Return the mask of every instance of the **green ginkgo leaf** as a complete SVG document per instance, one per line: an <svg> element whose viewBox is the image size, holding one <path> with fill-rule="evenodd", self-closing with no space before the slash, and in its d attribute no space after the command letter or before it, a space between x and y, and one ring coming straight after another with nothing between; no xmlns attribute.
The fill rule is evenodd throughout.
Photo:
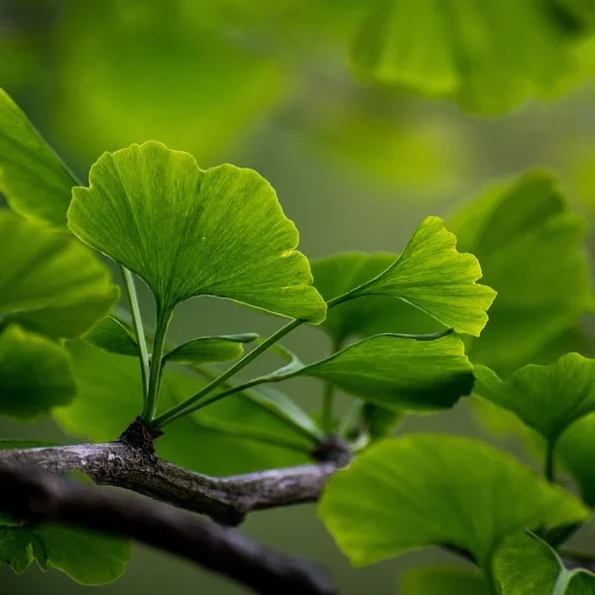
<svg viewBox="0 0 595 595"><path fill-rule="evenodd" d="M584 245L587 223L585 219L572 212L555 176L548 172L536 170L488 187L479 197L459 209L448 224L457 236L460 249L473 252L481 263L485 281L499 293L490 311L490 321L481 337L470 344L469 355L473 361L487 365L500 373L510 373L523 365L535 361L542 351L550 346L547 355L551 361L566 352L580 349L560 339L579 325L580 318L595 307L588 254Z"/></svg>
<svg viewBox="0 0 595 595"><path fill-rule="evenodd" d="M164 357L165 361L176 362L188 364L196 364L214 362L223 362L235 359L242 355L244 348L244 344L252 342L259 338L259 335L255 333L246 333L242 334L200 337L182 344L168 352Z"/></svg>
<svg viewBox="0 0 595 595"><path fill-rule="evenodd" d="M179 303L194 296L211 295L233 299L267 311L319 323L325 317L325 304L313 286L308 261L296 248L299 234L292 222L285 217L273 189L267 181L252 170L223 165L202 171L190 154L170 150L160 143L149 142L112 153L106 153L91 167L89 188L75 187L68 215L70 229L83 241L104 253L144 279L152 290L161 310L168 313Z"/></svg>
<svg viewBox="0 0 595 595"><path fill-rule="evenodd" d="M488 584L485 580L477 571L469 569L461 569L449 567L422 567L407 571L400 579L400 594L405 595L492 595Z"/></svg>
<svg viewBox="0 0 595 595"><path fill-rule="evenodd" d="M71 190L76 184L71 174L44 141L25 115L4 90L0 89L0 190L5 196L11 208L21 214L35 218L57 226L65 226L67 209L71 199Z"/></svg>
<svg viewBox="0 0 595 595"><path fill-rule="evenodd" d="M18 574L24 573L35 559L40 567L44 571L51 567L62 571L80 584L91 586L104 585L115 581L123 574L131 556L131 544L121 539L54 524L43 523L38 525L34 524L0 526L0 566L7 564Z"/></svg>
<svg viewBox="0 0 595 595"><path fill-rule="evenodd" d="M42 336L28 332L13 323L0 332L0 414L21 419L32 419L49 413L52 408L66 405L71 402L76 393L76 387L70 366L68 354L61 346Z"/></svg>
<svg viewBox="0 0 595 595"><path fill-rule="evenodd" d="M349 468L335 475L328 484L319 507L320 515L342 551L358 566L370 564L423 546L448 544L468 552L484 571L489 571L492 553L503 537L514 530L541 528L548 529L583 521L590 513L573 495L547 482L506 454L480 441L455 436L414 434L396 439L389 439L378 442L356 458Z"/></svg>
<svg viewBox="0 0 595 595"><path fill-rule="evenodd" d="M437 217L428 217L418 227L402 254L386 269L375 277L332 301L328 305L340 304L364 296L386 296L401 299L417 307L448 327L452 327L457 332L479 336L488 319L486 312L497 294L489 287L476 283L482 276L480 264L472 254L459 253L456 249L456 237L446 229L442 220Z"/></svg>
<svg viewBox="0 0 595 595"><path fill-rule="evenodd" d="M317 327L328 334L335 346L341 346L345 341L354 336L366 336L383 332L396 332L421 334L435 332L445 327L438 321L405 301L386 296L369 296L364 299L355 300L340 304L328 310L326 319ZM316 260L311 263L315 286L327 302L369 281L383 272L399 258L398 254L380 253L371 254L361 253L342 253Z"/></svg>
<svg viewBox="0 0 595 595"><path fill-rule="evenodd" d="M474 391L491 402L515 414L527 425L535 429L550 443L555 443L565 430L579 419L595 411L595 360L588 359L576 353L570 353L563 356L555 363L547 366L535 365L528 365L514 373L507 381L503 381L490 369L481 365L475 365L476 382Z"/></svg>
<svg viewBox="0 0 595 595"><path fill-rule="evenodd" d="M494 579L499 583L502 595L525 595L532 593L543 595L595 595L595 575L585 570L579 569L570 571L566 569L562 560L549 544L529 532L516 532L505 537L496 551L493 562Z"/></svg>
<svg viewBox="0 0 595 595"><path fill-rule="evenodd" d="M109 270L88 249L67 233L50 229L46 225L28 220L8 211L0 211L0 236L2 240L2 265L0 269L0 315L8 316L24 326L53 337L76 337L89 330L96 321L104 317L118 298L119 290L111 281Z"/></svg>
<svg viewBox="0 0 595 595"><path fill-rule="evenodd" d="M270 380L275 382L298 376L314 377L331 383L346 391L374 404L397 411L408 410L420 412L433 411L450 407L462 396L470 394L474 381L472 367L464 352L464 345L459 337L446 331L432 336L411 336L391 334L377 335L357 342L323 360L307 365L293 363L271 375Z"/></svg>
<svg viewBox="0 0 595 595"><path fill-rule="evenodd" d="M108 316L97 323L83 338L87 342L108 352L132 356L139 357L139 345L131 330L120 320L113 316Z"/></svg>
<svg viewBox="0 0 595 595"><path fill-rule="evenodd" d="M562 24L557 21L553 8L540 0L526 0L520 4L515 0L502 0L476 3L463 0L449 0L446 4L440 0L382 0L371 5L369 16L362 26L353 49L355 68L364 76L383 83L404 85L431 96L454 96L465 110L482 114L497 114L507 111L531 97L555 92L559 83L574 69L570 53L571 40Z"/></svg>

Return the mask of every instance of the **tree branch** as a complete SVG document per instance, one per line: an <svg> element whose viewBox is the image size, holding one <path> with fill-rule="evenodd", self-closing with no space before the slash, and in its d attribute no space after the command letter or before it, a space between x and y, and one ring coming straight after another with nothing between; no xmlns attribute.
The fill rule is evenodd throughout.
<svg viewBox="0 0 595 595"><path fill-rule="evenodd" d="M202 521L194 516L162 503L117 492L106 492L94 487L75 483L57 475L34 468L0 462L0 506L16 517L30 522L53 521L127 537L183 557L216 572L222 573L264 595L283 593L294 595L334 595L336 591L326 576L313 564L277 553L249 540L233 529Z"/></svg>
<svg viewBox="0 0 595 595"><path fill-rule="evenodd" d="M347 464L350 456L343 445L331 442L321 445L313 455L323 460L318 463L289 468L271 470L221 478L195 473L163 461L156 456L152 446L155 435L146 435L148 429L136 421L116 442L40 448L0 450L0 461L14 465L34 467L62 475L74 470L81 470L98 484L125 488L191 511L207 515L221 524L239 525L248 512L316 501L329 477L339 468Z"/></svg>

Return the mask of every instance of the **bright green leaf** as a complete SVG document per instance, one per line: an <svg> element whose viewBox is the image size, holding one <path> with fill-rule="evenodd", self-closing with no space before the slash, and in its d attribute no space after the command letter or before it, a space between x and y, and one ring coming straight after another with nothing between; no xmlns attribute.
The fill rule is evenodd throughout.
<svg viewBox="0 0 595 595"><path fill-rule="evenodd" d="M479 263L473 255L461 253L456 250L456 237L446 229L442 220L436 217L428 217L420 224L403 252L396 261L380 274L352 291L344 299L338 298L338 303L363 296L387 296L401 299L412 304L457 332L478 336L488 321L486 312L496 295L493 289L475 282L483 276Z"/></svg>
<svg viewBox="0 0 595 595"><path fill-rule="evenodd" d="M2 240L2 265L0 269L0 315L7 315L27 327L53 337L75 337L85 332L98 320L105 316L118 297L119 289L111 283L109 270L95 258L91 251L66 233L52 230L45 225L24 219L9 211L0 211L0 236Z"/></svg>
<svg viewBox="0 0 595 595"><path fill-rule="evenodd" d="M557 357L572 349L567 341L557 342L558 338L577 326L581 315L593 309L594 301L587 253L584 246L587 221L572 212L553 174L541 171L530 171L522 175L490 187L476 199L459 209L449 224L457 236L460 249L472 252L481 262L485 282L498 291L498 296L490 310L490 321L480 338L472 342L469 352L472 361L487 365L499 372L509 373L534 360L545 347L556 342L558 353L549 353L550 357Z"/></svg>
<svg viewBox="0 0 595 595"><path fill-rule="evenodd" d="M244 394L232 396L169 425L164 435L156 443L158 453L167 460L182 466L205 473L225 475L303 463L307 461L306 453L313 447L313 442L270 411L266 404L258 404ZM70 407L54 410L54 417L67 432L77 436L85 436L97 441L114 440L137 416L142 406L142 388L138 363L131 358L108 353L78 340L69 346L75 378L80 392ZM161 398L160 402L163 409L177 404L204 386L204 381L194 376L187 376L178 371L166 370L163 377Z"/></svg>
<svg viewBox="0 0 595 595"><path fill-rule="evenodd" d="M76 388L70 367L68 354L63 348L46 338L26 331L15 325L10 325L0 333L0 414L21 419L31 419L48 413L52 408L65 405L71 402L76 392Z"/></svg>
<svg viewBox="0 0 595 595"><path fill-rule="evenodd" d="M354 564L360 566L393 557L406 551L430 545L450 544L469 552L484 570L488 568L493 550L506 534L517 529L551 528L583 521L589 514L588 510L569 493L547 482L506 454L482 442L461 437L417 434L378 442L356 458L350 467L334 476L327 486L320 505L320 514L340 548Z"/></svg>
<svg viewBox="0 0 595 595"><path fill-rule="evenodd" d="M43 524L37 525L11 526L0 526L0 565L7 564L18 574L23 573L35 559L42 570L46 570L50 567L63 571L75 581L84 585L103 585L115 581L123 574L130 559L131 551L130 543L121 539L53 524Z"/></svg>
<svg viewBox="0 0 595 595"><path fill-rule="evenodd" d="M315 377L334 384L344 390L372 403L395 410L430 411L451 407L462 396L470 394L474 381L472 367L464 353L464 344L455 334L441 335L430 340L424 337L385 334L368 338L351 345L327 358L306 366L294 367L286 373L283 368L272 377L276 381L298 376Z"/></svg>
<svg viewBox="0 0 595 595"><path fill-rule="evenodd" d="M553 10L540 0L505 0L478 2L451 0L446 4L440 0L382 0L371 5L369 17L362 26L353 49L355 68L364 76L385 84L401 84L431 96L454 96L465 111L491 115L505 112L531 97L554 93L573 67L570 55L571 40L566 34L565 28L557 21Z"/></svg>
<svg viewBox="0 0 595 595"><path fill-rule="evenodd" d="M400 580L401 595L492 595L489 586L478 572L473 570L444 567L422 567L407 571Z"/></svg>
<svg viewBox="0 0 595 595"><path fill-rule="evenodd" d="M545 542L531 534L523 532L509 535L505 537L495 554L493 564L494 576L500 585L502 595L525 595L532 593L542 595L595 595L595 575L585 570L567 570L556 552Z"/></svg>
<svg viewBox="0 0 595 595"><path fill-rule="evenodd" d="M582 417L595 411L595 360L590 360L576 353L570 353L562 357L556 362L548 366L529 365L519 369L505 383L489 368L479 365L475 366L476 383L474 391L495 404L516 414L523 422L536 430L551 443L555 443L565 429Z"/></svg>
<svg viewBox="0 0 595 595"><path fill-rule="evenodd" d="M122 322L118 319L112 316L108 316L100 321L83 337L85 341L108 352L139 357L139 347L137 342L130 329Z"/></svg>
<svg viewBox="0 0 595 595"><path fill-rule="evenodd" d="M328 334L334 344L340 346L348 339L354 336L364 336L386 332L397 332L421 334L435 332L445 327L430 316L405 301L386 296L368 296L368 297L340 304L328 310L326 319L317 327ZM315 286L327 302L369 281L390 267L398 258L398 254L380 253L373 254L357 253L342 253L316 260L311 263Z"/></svg>
<svg viewBox="0 0 595 595"><path fill-rule="evenodd" d="M66 222L66 214L71 198L71 190L76 184L71 174L44 141L25 115L4 90L0 89L0 190L6 197L11 208L21 214L39 219L56 226L64 226Z"/></svg>
<svg viewBox="0 0 595 595"><path fill-rule="evenodd" d="M292 222L285 217L273 189L265 179L252 170L223 165L203 171L190 154L170 150L155 141L102 155L90 170L90 188L75 187L68 215L70 228L80 239L109 256L144 279L152 290L160 307L168 312L177 304L194 296L211 295L233 299L261 309L296 318L319 322L325 317L325 304L311 284L312 279L307 259L297 251L298 233Z"/></svg>
<svg viewBox="0 0 595 595"><path fill-rule="evenodd" d="M170 351L164 356L166 361L190 364L197 364L213 362L222 362L235 359L242 355L244 350L243 345L257 339L258 335L254 333L246 333L242 334L200 337L189 341L178 346Z"/></svg>

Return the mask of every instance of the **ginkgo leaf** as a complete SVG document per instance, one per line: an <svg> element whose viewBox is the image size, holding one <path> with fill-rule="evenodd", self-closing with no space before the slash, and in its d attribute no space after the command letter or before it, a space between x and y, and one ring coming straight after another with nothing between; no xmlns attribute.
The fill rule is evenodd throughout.
<svg viewBox="0 0 595 595"><path fill-rule="evenodd" d="M158 454L171 462L200 472L218 475L226 475L305 463L314 443L305 434L270 411L265 403L257 403L243 394L232 396L169 425L165 434L156 443ZM115 440L137 415L142 401L142 387L138 362L131 358L106 352L80 341L69 344L74 374L80 393L70 406L53 411L53 416L68 433L77 436L85 436L97 441ZM176 370L168 369L163 374L161 404L163 409L174 406L204 386L205 381L195 376L188 376Z"/></svg>
<svg viewBox="0 0 595 595"><path fill-rule="evenodd" d="M498 548L494 556L493 565L494 577L500 585L502 595L526 595L530 593L549 595L595 595L595 575L585 570L579 569L570 571L566 569L562 560L549 544L529 532L516 532L505 537Z"/></svg>
<svg viewBox="0 0 595 595"><path fill-rule="evenodd" d="M165 361L193 364L216 362L222 362L235 359L242 355L244 349L243 345L249 343L258 339L259 335L255 333L246 333L242 334L200 337L189 341L178 346L167 353L164 357Z"/></svg>
<svg viewBox="0 0 595 595"><path fill-rule="evenodd" d="M27 327L53 337L75 337L89 330L96 321L104 317L118 298L119 290L112 282L108 268L97 260L90 250L67 233L53 230L42 224L27 220L9 211L0 211L0 236L2 240L2 265L0 269L0 315L6 315Z"/></svg>
<svg viewBox="0 0 595 595"><path fill-rule="evenodd" d="M139 345L129 328L121 321L113 316L108 316L97 323L83 338L87 342L108 352L139 357Z"/></svg>
<svg viewBox="0 0 595 595"><path fill-rule="evenodd" d="M397 332L418 334L435 332L445 328L438 321L405 301L386 296L368 296L368 297L340 304L328 310L326 318L318 327L329 335L334 345L340 346L348 339L354 336L366 336L383 332ZM313 261L311 265L315 286L327 302L369 281L390 267L398 258L399 254L379 253L372 254L360 253L341 253Z"/></svg>
<svg viewBox="0 0 595 595"><path fill-rule="evenodd" d="M362 340L349 346L327 358L309 365L296 366L292 365L273 374L270 381L278 381L299 376L315 377L334 384L347 392L354 394L369 402L397 411L408 410L421 412L438 410L450 407L462 396L470 394L474 381L472 367L464 353L464 346L460 338L453 334L440 333L434 336L379 335Z"/></svg>
<svg viewBox="0 0 595 595"><path fill-rule="evenodd" d="M21 214L39 219L56 226L64 226L66 222L66 214L71 198L71 190L76 184L71 174L41 137L22 111L4 90L0 89L0 190L5 196L11 208Z"/></svg>
<svg viewBox="0 0 595 595"><path fill-rule="evenodd" d="M396 556L406 551L430 545L451 545L470 553L483 570L489 570L492 553L503 537L513 530L541 528L548 529L583 521L590 513L573 495L547 482L506 454L480 441L456 436L415 434L399 438L380 441L358 456L349 468L336 474L328 483L320 504L319 513L338 545L354 564L361 566Z"/></svg>
<svg viewBox="0 0 595 595"><path fill-rule="evenodd" d="M492 595L488 584L485 580L476 570L447 567L422 567L407 571L400 579L400 594L405 595Z"/></svg>
<svg viewBox="0 0 595 595"><path fill-rule="evenodd" d="M553 359L578 348L558 339L579 325L580 317L593 309L595 303L590 273L588 254L584 245L587 223L585 219L572 212L555 176L545 171L534 170L489 187L477 198L460 208L448 224L457 236L460 249L473 252L481 263L485 281L499 293L490 311L490 321L480 338L472 342L468 351L472 361L487 365L500 373L510 373L527 363L533 362L542 350L552 344L548 356Z"/></svg>
<svg viewBox="0 0 595 595"><path fill-rule="evenodd" d="M446 229L442 220L437 217L428 217L420 224L403 252L394 263L375 277L334 301L340 303L364 296L387 296L401 299L415 306L457 332L478 336L488 320L486 312L496 296L493 289L475 282L483 276L479 263L473 255L461 253L456 250L456 237ZM329 306L334 304L332 299Z"/></svg>
<svg viewBox="0 0 595 595"><path fill-rule="evenodd" d="M50 567L60 570L80 584L91 586L104 585L115 581L123 574L131 557L131 544L121 539L54 524L33 524L0 526L0 566L7 564L18 574L24 573L35 559L42 570L46 570Z"/></svg>
<svg viewBox="0 0 595 595"><path fill-rule="evenodd" d="M558 84L574 69L569 47L572 41L564 26L556 20L554 10L539 0L526 0L520 4L515 0L500 0L493 2L470 3L463 0L450 0L446 5L439 0L382 0L371 5L369 16L363 24L353 48L353 58L356 70L364 76L385 84L401 84L431 96L454 96L465 111L491 115L506 112L528 98L556 92Z"/></svg>
<svg viewBox="0 0 595 595"><path fill-rule="evenodd" d="M595 360L588 359L576 353L570 353L563 356L556 362L548 366L528 365L520 369L504 382L489 368L479 365L475 366L476 382L474 392L503 408L513 412L527 425L535 429L550 443L554 443L569 426L582 417L595 411Z"/></svg>
<svg viewBox="0 0 595 595"><path fill-rule="evenodd" d="M32 419L49 413L52 408L65 405L71 402L76 393L76 387L70 366L68 354L61 346L44 337L26 331L16 325L10 325L0 332L0 414L21 419Z"/></svg>
<svg viewBox="0 0 595 595"><path fill-rule="evenodd" d="M296 248L298 241L298 230L283 213L273 189L267 181L254 171L226 164L202 171L192 156L186 153L170 150L160 143L149 142L112 153L106 153L91 167L89 188L75 187L68 215L70 229L83 241L104 253L144 279L152 290L161 309L169 313L177 304L194 296L211 295L233 299L267 311L319 323L325 317L325 304L313 286L308 260Z"/></svg>

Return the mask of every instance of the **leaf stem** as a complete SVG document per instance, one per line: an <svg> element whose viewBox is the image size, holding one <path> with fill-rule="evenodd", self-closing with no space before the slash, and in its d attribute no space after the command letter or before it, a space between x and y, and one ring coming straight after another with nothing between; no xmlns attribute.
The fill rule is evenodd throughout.
<svg viewBox="0 0 595 595"><path fill-rule="evenodd" d="M286 324L266 339L219 376L212 381L191 397L155 418L148 423L154 428L161 428L168 423L197 409L192 407L228 379L234 375L250 363L284 336L305 322L306 321L295 319ZM239 385L215 396L218 400L223 397L246 388L246 384L250 386L255 386L255 380L259 384L264 382L263 378L267 378L267 382L269 377L261 377L248 382L243 385ZM200 408L204 407L207 401L203 401ZM209 399L208 403L214 402Z"/></svg>
<svg viewBox="0 0 595 595"><path fill-rule="evenodd" d="M141 418L147 423L151 424L157 412L162 366L168 328L172 318L172 309L158 305L157 310L156 325L150 369L150 374L146 404Z"/></svg>
<svg viewBox="0 0 595 595"><path fill-rule="evenodd" d="M134 278L131 272L123 266L120 266L127 294L133 322L135 337L139 346L140 354L140 362L143 391L143 399L144 407L147 407L148 388L148 384L150 372L150 361L138 298L136 291Z"/></svg>

